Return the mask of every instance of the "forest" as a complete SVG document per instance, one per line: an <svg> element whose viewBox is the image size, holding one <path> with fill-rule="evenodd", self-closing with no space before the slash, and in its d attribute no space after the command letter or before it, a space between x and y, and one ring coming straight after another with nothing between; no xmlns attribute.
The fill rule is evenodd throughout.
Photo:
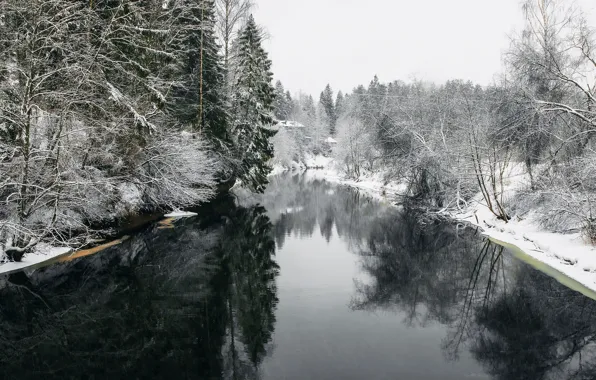
<svg viewBox="0 0 596 380"><path fill-rule="evenodd" d="M594 206L596 199L596 158L594 137L596 133L596 27L588 23L583 10L567 1L526 0L522 7L525 23L523 29L512 36L509 49L503 54L504 69L489 86L456 79L439 84L421 80L383 82L376 76L366 85L357 86L351 93L334 92L329 84L322 92L318 100L307 94L291 95L279 81L276 86L275 111L277 118L295 120L305 126L304 134L282 129L275 137L276 165L290 167L292 162L303 162L308 155L324 154L332 156L340 174L357 181L382 172L384 183L394 181L403 184L406 199L421 203L434 210L465 210L475 195L481 194L482 201L499 220L508 221L514 216L534 211L543 227L554 232L581 231L591 243L596 241ZM514 195L506 191L508 182L522 181ZM330 135L338 143L329 147L323 140Z"/></svg>
<svg viewBox="0 0 596 380"><path fill-rule="evenodd" d="M239 184L257 193L264 192L273 167L285 170L303 166L308 157L327 156L344 178L359 180L372 174L382 175L383 181L404 184L403 198L435 211L465 210L479 193L493 216L507 223L512 217L535 212L542 226L553 232L580 231L590 242L596 242L596 217L592 211L596 197L596 158L594 137L596 130L596 29L587 20L582 9L566 1L526 0L522 6L526 26L511 38L510 48L503 54L504 69L489 86L456 79L439 84L421 80L383 82L377 77L345 94L327 85L316 100L312 95L286 89L281 81L273 82L272 63L263 45L268 33L253 18L251 0L32 0L3 0L0 7L0 258L18 262L26 254L50 246L85 247L105 236L112 226L131 215L180 209L201 204ZM513 180L521 183L514 194L508 191Z"/></svg>
<svg viewBox="0 0 596 380"><path fill-rule="evenodd" d="M0 4L0 200L0 258L18 261L24 255L44 245L82 247L102 236L107 227L133 214L176 209L202 203L231 187L237 180L249 189L259 192L264 188L273 151L270 143L274 92L270 60L262 45L263 31L251 15L252 4L246 0L144 0L3 0Z"/></svg>
<svg viewBox="0 0 596 380"><path fill-rule="evenodd" d="M439 25L424 25L428 12L408 13L416 2L379 0L375 3L312 0L321 8L307 7L307 1L291 4L313 13L307 21L288 11L258 12L258 5L290 7L290 2L253 0L0 0L0 351L0 379L129 378L212 379L354 379L399 378L596 379L596 65L596 21L592 26L587 12L571 0L522 0L523 25L510 39L501 70L489 84L455 78L439 83L421 79L386 78L367 71L364 83L346 91L324 67L314 42L330 50L327 40L347 39L354 54L366 55L366 50L331 26L365 10L379 13L395 7L433 34L442 33ZM313 42L299 29L294 34L313 46L302 50L283 39L282 43L318 65L312 78L317 95L283 85L294 78L283 76L283 60L271 42L272 17L287 31L290 17L316 30L314 18L324 19L330 33ZM434 5L448 3L450 23L465 3L434 1ZM355 23L351 26L371 40L376 32ZM334 8L339 3L355 5L349 14ZM388 33L388 40L415 37ZM293 62L298 71L309 65Z"/></svg>

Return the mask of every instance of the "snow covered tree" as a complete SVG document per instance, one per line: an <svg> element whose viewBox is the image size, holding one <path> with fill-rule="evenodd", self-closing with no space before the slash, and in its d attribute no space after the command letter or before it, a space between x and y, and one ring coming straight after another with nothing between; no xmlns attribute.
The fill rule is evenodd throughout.
<svg viewBox="0 0 596 380"><path fill-rule="evenodd" d="M342 91L338 91L335 103L335 110L337 118L338 119L339 119L344 111L344 102L345 100Z"/></svg>
<svg viewBox="0 0 596 380"><path fill-rule="evenodd" d="M281 128L271 140L274 147L274 153L273 164L287 168L291 167L293 161L298 161L300 154L300 146L293 132L285 128Z"/></svg>
<svg viewBox="0 0 596 380"><path fill-rule="evenodd" d="M289 90L288 89L284 95L285 97L285 102L287 109L287 117L289 118L294 108L294 101L291 94Z"/></svg>
<svg viewBox="0 0 596 380"><path fill-rule="evenodd" d="M223 153L227 151L227 144L230 138L229 134L224 72L215 35L215 25L214 4L213 0L176 0L171 3L172 26L173 30L170 45L173 51L174 59L168 68L170 77L173 81L173 87L168 101L169 111L176 115L180 124L189 127L193 131L201 131L211 140L218 152Z"/></svg>
<svg viewBox="0 0 596 380"><path fill-rule="evenodd" d="M325 112L327 121L328 130L330 135L335 135L336 131L337 116L335 107L335 103L333 97L333 91L330 85L328 83L324 90L320 96L320 102Z"/></svg>
<svg viewBox="0 0 596 380"><path fill-rule="evenodd" d="M172 79L167 70L176 62L169 36L177 35L171 27L171 8L164 8L161 1L100 0L89 2L74 0L31 1L26 4L18 0L0 1L0 197L7 200L0 207L0 254L17 261L40 243L80 245L90 236L89 224L108 223L140 210L196 204L209 198L213 193L215 164L207 153L207 148L201 137L184 135L175 127L178 122L166 105Z"/></svg>
<svg viewBox="0 0 596 380"><path fill-rule="evenodd" d="M292 110L292 102L291 95L287 92L285 90L281 81L277 81L275 86L275 90L274 113L275 117L280 120L287 120Z"/></svg>
<svg viewBox="0 0 596 380"><path fill-rule="evenodd" d="M270 139L276 134L271 128L275 90L272 84L271 62L262 46L262 36L252 16L250 16L248 22L238 37L238 54L235 58L235 89L233 100L234 122L234 138L240 165L238 176L245 186L256 192L263 192L268 181L267 176L270 171L269 161L273 155L273 149Z"/></svg>
<svg viewBox="0 0 596 380"><path fill-rule="evenodd" d="M230 65L231 45L238 30L249 15L254 3L250 0L215 0L216 4L217 26L217 33L223 46L224 60L224 67L229 73L230 69Z"/></svg>

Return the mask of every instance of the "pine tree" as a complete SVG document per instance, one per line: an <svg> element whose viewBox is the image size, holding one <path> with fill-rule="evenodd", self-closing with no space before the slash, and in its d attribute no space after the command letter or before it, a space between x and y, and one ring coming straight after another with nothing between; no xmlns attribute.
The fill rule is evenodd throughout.
<svg viewBox="0 0 596 380"><path fill-rule="evenodd" d="M252 16L250 16L248 22L238 37L238 51L235 64L236 70L235 74L236 82L233 102L234 112L234 137L240 162L239 179L250 189L257 192L263 192L268 181L267 176L271 169L268 163L273 156L273 147L269 140L276 133L270 129L273 119L273 104L275 96L275 89L272 85L271 63L266 52L262 47L262 36Z"/></svg>
<svg viewBox="0 0 596 380"><path fill-rule="evenodd" d="M329 135L335 135L336 131L335 129L337 120L337 118L333 96L333 91L330 85L328 84L323 91L320 96L320 102L322 105L327 117L328 123Z"/></svg>
<svg viewBox="0 0 596 380"><path fill-rule="evenodd" d="M164 99L169 87L169 82L160 76L162 67L172 61L172 55L167 43L167 34L165 30L167 12L162 8L160 0L150 0L142 2L107 0L95 0L88 5L92 17L87 17L86 21L90 42L98 47L95 52L91 51L95 60L94 65L99 67L107 82L107 89L112 99L114 91L119 94L115 103L120 107L120 111L127 114L130 125L135 125L138 137L152 133L156 123L152 120L165 105ZM162 117L158 124L165 123Z"/></svg>

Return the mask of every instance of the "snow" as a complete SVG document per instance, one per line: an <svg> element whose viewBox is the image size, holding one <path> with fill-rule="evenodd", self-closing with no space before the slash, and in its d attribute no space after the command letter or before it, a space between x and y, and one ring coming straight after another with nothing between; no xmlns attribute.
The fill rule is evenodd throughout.
<svg viewBox="0 0 596 380"><path fill-rule="evenodd" d="M386 183L385 179L385 174L382 170L375 173L365 173L358 179L348 179L339 171L335 162L333 159L321 156L316 156L307 161L307 167L311 163L316 163L319 170L310 172L306 175L312 176L319 179L323 179L329 182L352 187L360 190L367 195L371 197L382 201L387 200L387 196L402 194L406 191L406 186L400 183L391 181Z"/></svg>
<svg viewBox="0 0 596 380"><path fill-rule="evenodd" d="M291 207L286 209L285 212L283 210L282 213L289 214L302 212L304 209L304 207L298 206L300 207L292 208Z"/></svg>
<svg viewBox="0 0 596 380"><path fill-rule="evenodd" d="M451 215L456 220L477 226L481 229L483 234L498 244L504 245L544 264L553 269L548 273L564 284L596 300L596 256L596 247L589 245L580 233L564 234L544 231L539 225L536 214L527 214L523 219L515 217L507 223L498 219L478 197L464 212ZM513 189L519 181L513 181L508 187ZM578 284L573 284L574 280Z"/></svg>
<svg viewBox="0 0 596 380"><path fill-rule="evenodd" d="M198 215L197 213L179 210L176 210L168 214L164 215L164 217L169 218L181 218L194 217Z"/></svg>
<svg viewBox="0 0 596 380"><path fill-rule="evenodd" d="M294 128L304 128L306 127L302 124L298 122L294 121L281 121L277 124L279 127Z"/></svg>
<svg viewBox="0 0 596 380"><path fill-rule="evenodd" d="M53 247L43 243L39 243L37 246L35 251L24 255L21 262L7 262L0 265L0 273L4 274L22 270L28 268L39 265L52 260L57 257L65 255L71 252L71 248L65 247Z"/></svg>
<svg viewBox="0 0 596 380"><path fill-rule="evenodd" d="M455 220L479 227L484 235L496 243L511 249L518 257L551 276L563 284L591 298L596 299L596 248L587 242L580 233L564 234L544 231L540 226L537 216L530 213L522 218L515 217L507 223L498 219L486 206L480 193L469 204L468 208L458 213L446 213ZM332 159L317 157L313 157L307 163L308 167L316 162L323 169L307 172L307 175L335 183L360 189L367 195L380 200L387 200L387 195L396 195L405 193L406 185L395 182L384 183L383 172L369 173L361 176L358 180L346 179L337 169ZM529 180L521 164L509 167L505 184L505 197L515 196L516 192L527 185Z"/></svg>
<svg viewBox="0 0 596 380"><path fill-rule="evenodd" d="M281 174L288 170L288 169L284 167L281 165L273 165L273 169L272 170L268 175L269 177Z"/></svg>
<svg viewBox="0 0 596 380"><path fill-rule="evenodd" d="M333 161L333 159L320 154L318 155L306 155L304 162L307 168L328 168Z"/></svg>

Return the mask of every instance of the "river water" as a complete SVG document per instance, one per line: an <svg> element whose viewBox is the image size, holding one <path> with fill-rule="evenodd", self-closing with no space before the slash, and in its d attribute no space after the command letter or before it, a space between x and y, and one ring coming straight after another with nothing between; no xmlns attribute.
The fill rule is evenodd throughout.
<svg viewBox="0 0 596 380"><path fill-rule="evenodd" d="M216 201L199 209L199 217L154 225L101 253L27 273L16 273L0 278L0 372L4 379L259 379L283 380L324 379L596 379L596 302L564 286L479 236L476 230L433 220L409 208L395 209L352 190L306 176L284 176L274 177L264 196L241 195Z"/></svg>

